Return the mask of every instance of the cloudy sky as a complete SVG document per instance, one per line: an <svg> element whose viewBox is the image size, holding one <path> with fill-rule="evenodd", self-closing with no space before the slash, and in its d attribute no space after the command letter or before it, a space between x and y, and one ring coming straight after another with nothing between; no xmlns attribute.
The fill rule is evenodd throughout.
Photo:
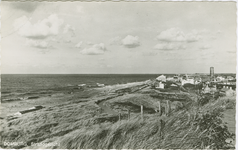
<svg viewBox="0 0 238 150"><path fill-rule="evenodd" d="M30 2L7 2L3 1L1 7L1 73L56 73L74 73L78 74L85 73L141 73L145 74L152 73L208 73L211 66L215 67L215 72L224 73L236 73L236 6L235 2L38 2L34 3Z"/></svg>

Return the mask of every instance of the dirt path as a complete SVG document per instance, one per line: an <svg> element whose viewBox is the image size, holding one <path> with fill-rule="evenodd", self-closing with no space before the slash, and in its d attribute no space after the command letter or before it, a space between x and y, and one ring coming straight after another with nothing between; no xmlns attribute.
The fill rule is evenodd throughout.
<svg viewBox="0 0 238 150"><path fill-rule="evenodd" d="M118 113L112 109L105 105L104 104L105 101L103 101L99 103L98 106L100 106L103 110L105 112L109 114L118 115Z"/></svg>
<svg viewBox="0 0 238 150"><path fill-rule="evenodd" d="M100 108L101 106L101 108L104 112L109 114L118 115L118 112L115 111L109 107L103 104L105 103L105 102L116 97L122 96L120 95L115 95L113 96L98 100L96 103Z"/></svg>
<svg viewBox="0 0 238 150"><path fill-rule="evenodd" d="M236 111L235 109L229 109L225 110L224 114L224 118L223 121L228 123L227 124L227 125L230 132L235 134L236 123L235 119Z"/></svg>
<svg viewBox="0 0 238 150"><path fill-rule="evenodd" d="M126 93L128 92L123 90L128 89L124 87L124 88L119 89L122 90L122 93L118 94L108 98L100 100L97 100L99 101L95 103L102 108L104 112L108 113L109 114L117 115L120 114L109 107L105 105L104 104L105 101L121 96L122 96ZM149 86L150 85L141 85L140 87L133 90L132 91L133 87L128 88L131 90L129 90L130 92L128 93L134 93L139 91Z"/></svg>
<svg viewBox="0 0 238 150"><path fill-rule="evenodd" d="M225 110L224 114L223 112L224 116L223 121L227 123L228 129L231 133L236 134L236 122L235 118L236 114L236 110L234 109L228 109L226 110ZM231 145L233 147L235 147L236 143L236 140L232 140Z"/></svg>

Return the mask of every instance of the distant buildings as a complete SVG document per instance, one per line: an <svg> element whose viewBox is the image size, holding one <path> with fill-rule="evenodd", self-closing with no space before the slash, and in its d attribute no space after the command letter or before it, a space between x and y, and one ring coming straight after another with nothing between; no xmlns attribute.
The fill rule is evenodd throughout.
<svg viewBox="0 0 238 150"><path fill-rule="evenodd" d="M227 95L229 95L229 91L231 93L230 91L236 89L236 80L235 76L231 75L215 75L214 72L214 67L210 67L210 74L200 74L198 73L189 75L185 74L177 75L166 77L165 75L161 75L156 78L154 86L156 88L163 89L167 87L170 83L175 84L178 86L182 86L186 84L189 84L198 85L201 83L203 83L203 88L204 92L212 93L216 91L221 89L224 85L228 87L228 91L227 89L223 89L224 93Z"/></svg>
<svg viewBox="0 0 238 150"><path fill-rule="evenodd" d="M160 76L156 78L155 87L156 88L164 89L164 82L166 82L166 76L162 75L160 75Z"/></svg>
<svg viewBox="0 0 238 150"><path fill-rule="evenodd" d="M225 86L220 90L221 94L222 94L226 96L232 96L236 95L235 91L231 89L233 88L231 86L229 89L228 85L226 88Z"/></svg>
<svg viewBox="0 0 238 150"><path fill-rule="evenodd" d="M227 76L227 80L229 81L230 80L234 80L235 78L231 76Z"/></svg>
<svg viewBox="0 0 238 150"><path fill-rule="evenodd" d="M194 77L188 75L184 75L181 80L181 85L183 85L188 83L192 84L196 84L195 83Z"/></svg>
<svg viewBox="0 0 238 150"><path fill-rule="evenodd" d="M219 77L216 77L216 81L224 81L225 79L225 78L221 76L217 76Z"/></svg>
<svg viewBox="0 0 238 150"><path fill-rule="evenodd" d="M166 82L166 76L162 75L161 75L155 79L158 81L161 81Z"/></svg>

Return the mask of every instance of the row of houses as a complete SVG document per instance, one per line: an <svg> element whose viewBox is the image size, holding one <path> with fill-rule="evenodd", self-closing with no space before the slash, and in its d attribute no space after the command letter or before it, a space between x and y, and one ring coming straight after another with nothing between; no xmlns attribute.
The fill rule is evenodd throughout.
<svg viewBox="0 0 238 150"><path fill-rule="evenodd" d="M232 89L233 88L228 86L224 86L220 89L217 89L216 85L212 86L214 87L209 87L208 85L203 89L203 93L209 93L214 94L214 93L219 91L220 93L221 94L225 96L230 96L228 97L233 96L237 95L236 94L236 91Z"/></svg>
<svg viewBox="0 0 238 150"><path fill-rule="evenodd" d="M163 75L161 75L155 79L160 82L172 81L180 84L183 85L187 83L194 84L198 84L202 82L202 79L200 77L196 76L195 77L193 76L187 75L179 76L181 75L176 75L172 77L167 77Z"/></svg>
<svg viewBox="0 0 238 150"><path fill-rule="evenodd" d="M236 78L231 76L220 76L210 78L212 77L204 75L203 76L195 75L190 75L184 74L186 75L176 75L172 77L167 77L164 75L160 75L160 76L156 78L156 80L164 82L168 81L172 81L177 82L182 84L180 85L183 85L187 83L194 84L198 84L202 82L218 82L216 83L220 82L226 84L235 84L236 80Z"/></svg>
<svg viewBox="0 0 238 150"><path fill-rule="evenodd" d="M236 79L235 77L229 76L219 76L215 77L215 80L218 81L232 81Z"/></svg>
<svg viewBox="0 0 238 150"><path fill-rule="evenodd" d="M168 77L167 79L165 75L160 75L160 76L156 78L155 88L162 89L164 89L166 81L174 81L173 83L177 84L175 85L174 86L187 84L187 83L191 84L196 85L200 83L202 83L203 88L202 89L203 93L214 93L218 91L224 95L229 96L231 96L236 95L235 88L231 84L227 84L230 82L224 82L224 83L219 81L214 83L214 81L209 80L205 80L207 79L206 77L204 81L201 77L195 76L196 77L187 75L180 76ZM235 79L231 78L229 78L233 81ZM173 84L171 85L172 87L173 85ZM220 78L219 75L218 77ZM234 84L236 83L235 81Z"/></svg>

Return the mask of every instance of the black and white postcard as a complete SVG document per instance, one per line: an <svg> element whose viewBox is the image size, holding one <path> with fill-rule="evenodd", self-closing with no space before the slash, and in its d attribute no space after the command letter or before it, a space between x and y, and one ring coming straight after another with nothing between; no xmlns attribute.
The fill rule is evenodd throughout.
<svg viewBox="0 0 238 150"><path fill-rule="evenodd" d="M123 1L49 1L12 1L2 0L1 5L1 68L0 149L7 149L235 149L236 141L236 90L237 10L235 1Z"/></svg>

